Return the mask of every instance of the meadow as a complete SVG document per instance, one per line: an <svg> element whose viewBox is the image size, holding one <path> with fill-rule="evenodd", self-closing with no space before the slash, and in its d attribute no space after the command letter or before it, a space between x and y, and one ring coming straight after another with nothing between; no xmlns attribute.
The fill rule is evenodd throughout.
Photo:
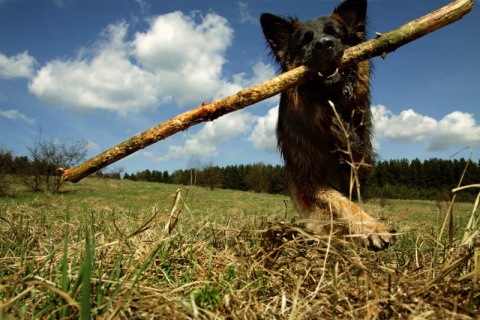
<svg viewBox="0 0 480 320"><path fill-rule="evenodd" d="M449 202L371 199L363 205L368 212L396 228L401 233L396 244L384 252L370 252L350 242L308 233L303 229L291 202L287 196L164 184L93 178L87 178L76 184L66 184L59 195L26 192L21 186L15 186L15 197L0 199L0 319L75 319L153 319L413 319L473 319L480 316L480 254L477 203L452 203L453 223L449 229Z"/></svg>

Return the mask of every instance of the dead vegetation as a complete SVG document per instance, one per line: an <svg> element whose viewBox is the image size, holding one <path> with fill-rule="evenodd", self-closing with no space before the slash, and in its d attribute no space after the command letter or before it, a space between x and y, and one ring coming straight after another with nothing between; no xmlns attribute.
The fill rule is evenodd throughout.
<svg viewBox="0 0 480 320"><path fill-rule="evenodd" d="M97 318L118 319L144 318L293 319L360 318L377 319L422 318L472 319L479 316L480 294L479 285L480 265L477 202L468 216L456 220L453 242L449 243L448 234L441 234L441 227L421 228L417 222L404 221L400 228L405 231L395 246L384 252L372 253L353 244L311 234L300 228L297 222L285 219L285 211L259 213L224 210L225 214L217 211L199 212L189 206L189 196L187 190L181 190L169 197L154 210L127 208L123 206L73 206L67 197L35 198L27 204L1 204L0 209L1 252L0 265L0 317L8 319L27 318ZM435 210L434 202L429 205Z"/></svg>

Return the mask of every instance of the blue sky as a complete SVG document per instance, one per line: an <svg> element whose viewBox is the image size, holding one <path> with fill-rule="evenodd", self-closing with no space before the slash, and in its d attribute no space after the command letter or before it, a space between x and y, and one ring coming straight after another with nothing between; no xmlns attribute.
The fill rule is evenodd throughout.
<svg viewBox="0 0 480 320"><path fill-rule="evenodd" d="M0 146L13 151L14 155L26 155L40 127L46 139L65 139L72 143L81 139L88 141L89 158L149 128L208 101L232 94L243 88L263 81L275 75L276 67L272 66L258 21L259 15L264 12L294 16L306 21L330 13L338 1L289 1L285 0L225 1L180 0L176 1L125 0L0 0ZM372 107L375 117L375 146L380 159L447 158L468 146L473 150L473 160L480 158L480 25L479 2L475 0L475 9L459 21L398 49L384 60L374 57L375 70L372 81ZM131 172L148 169L165 170L185 169L192 161L222 165L260 162L276 164L282 162L276 148L274 130L277 113L278 96L206 124L201 124L142 150L111 166ZM448 4L449 0L369 0L370 34L390 31L410 21ZM456 156L469 157L468 150Z"/></svg>

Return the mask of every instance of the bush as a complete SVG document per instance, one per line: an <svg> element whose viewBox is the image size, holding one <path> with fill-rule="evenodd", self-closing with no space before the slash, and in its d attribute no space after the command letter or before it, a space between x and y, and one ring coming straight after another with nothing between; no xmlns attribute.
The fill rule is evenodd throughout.
<svg viewBox="0 0 480 320"><path fill-rule="evenodd" d="M13 163L11 151L0 147L0 197L6 197L11 195L12 193L11 186L11 182L9 177L8 174L10 170L8 169L10 168L12 163Z"/></svg>
<svg viewBox="0 0 480 320"><path fill-rule="evenodd" d="M40 129L32 146L27 148L29 151L31 160L29 166L18 169L23 178L23 182L30 191L38 191L43 190L48 193L58 193L62 185L60 169L73 167L79 163L85 158L87 151L87 142L83 140L78 141L72 144L68 144L66 139L61 140L55 139L46 140L42 135Z"/></svg>

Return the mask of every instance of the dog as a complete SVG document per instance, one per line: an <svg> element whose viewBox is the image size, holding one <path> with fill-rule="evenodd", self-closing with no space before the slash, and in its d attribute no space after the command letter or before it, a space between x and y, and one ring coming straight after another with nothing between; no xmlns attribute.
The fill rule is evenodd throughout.
<svg viewBox="0 0 480 320"><path fill-rule="evenodd" d="M341 70L337 67L345 50L366 40L367 0L345 0L336 7L331 15L304 22L294 18L286 18L264 12L260 18L261 27L271 53L283 72L305 65L316 73L313 80L287 90L281 94L276 131L279 149L284 161L289 190L301 219L306 221L305 227L316 233L332 233L336 237L350 237L374 252L385 249L396 242L396 231L370 216L351 200L353 182L365 181L371 173L375 157L371 141L372 131L372 117L370 107L370 61L363 61Z"/></svg>

